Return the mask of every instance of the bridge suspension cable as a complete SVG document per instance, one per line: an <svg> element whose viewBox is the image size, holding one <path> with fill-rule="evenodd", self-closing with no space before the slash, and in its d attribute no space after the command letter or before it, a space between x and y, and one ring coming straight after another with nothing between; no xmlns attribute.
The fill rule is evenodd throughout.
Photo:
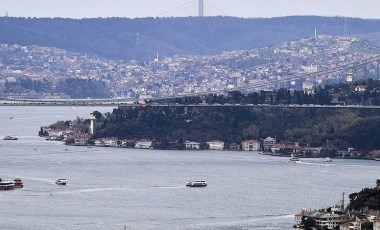
<svg viewBox="0 0 380 230"><path fill-rule="evenodd" d="M212 3L211 0L205 0L205 2L212 6L214 8L218 11L222 13L224 17L225 16L228 16L228 14L224 11L219 8Z"/></svg>
<svg viewBox="0 0 380 230"><path fill-rule="evenodd" d="M198 0L192 0L190 1L185 3L172 9L166 11L156 16L156 17L160 17L166 14L177 10L184 7L185 6Z"/></svg>

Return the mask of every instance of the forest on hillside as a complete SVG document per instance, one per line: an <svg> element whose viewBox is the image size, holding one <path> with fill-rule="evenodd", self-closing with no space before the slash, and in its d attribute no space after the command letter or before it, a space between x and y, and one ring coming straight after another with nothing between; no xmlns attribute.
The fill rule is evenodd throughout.
<svg viewBox="0 0 380 230"><path fill-rule="evenodd" d="M232 17L210 17L162 18L139 18L135 19L121 18L66 19L62 18L22 18L0 17L0 43L10 44L33 45L62 48L71 51L96 55L112 59L137 60L152 60L158 52L162 58L179 54L195 54L199 55L212 54L218 54L227 51L246 49L251 49L264 46L268 46L302 38L314 36L315 28L319 34L339 35L350 34L372 34L365 39L379 40L377 34L380 30L380 20L370 20L353 18L306 16L294 16L290 17L241 19Z"/></svg>
<svg viewBox="0 0 380 230"><path fill-rule="evenodd" d="M281 89L277 91L256 93L245 95L237 91L231 92L227 95L215 95L211 94L202 98L198 96L187 98L168 99L164 101L145 101L149 103L167 103L169 107L150 107L148 103L143 107L139 106L133 107L120 107L104 115L98 112L94 113L96 117L96 131L93 138L110 137L116 137L120 139L151 139L159 142L164 146L172 142L182 143L187 140L205 142L216 139L229 143L238 143L247 139L263 139L269 136L276 137L278 142L297 142L303 146L323 146L327 148L344 149L351 147L367 151L380 148L380 116L377 109L348 109L343 107L331 108L310 107L300 108L285 108L235 107L226 106L210 107L176 107L175 104L194 104L203 103L213 104L217 103L246 104L250 103L257 104L289 104L298 102L309 104L330 105L335 95L343 101L356 99L366 105L370 102L380 102L380 86L378 81L369 80L365 82L358 82L353 85L345 84L316 88L314 94L308 94L302 91L292 91ZM354 87L359 84L365 84L368 89L364 92L355 92Z"/></svg>

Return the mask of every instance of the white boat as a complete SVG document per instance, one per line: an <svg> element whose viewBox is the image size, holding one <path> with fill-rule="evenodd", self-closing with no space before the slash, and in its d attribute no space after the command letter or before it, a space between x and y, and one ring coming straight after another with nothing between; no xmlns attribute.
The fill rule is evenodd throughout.
<svg viewBox="0 0 380 230"><path fill-rule="evenodd" d="M326 157L324 160L324 162L332 162L332 159L330 157Z"/></svg>
<svg viewBox="0 0 380 230"><path fill-rule="evenodd" d="M55 183L58 185L66 185L67 183L66 179L57 179Z"/></svg>
<svg viewBox="0 0 380 230"><path fill-rule="evenodd" d="M299 158L299 157L296 156L292 154L290 158L289 157L288 162L293 163L300 163L301 162Z"/></svg>
<svg viewBox="0 0 380 230"><path fill-rule="evenodd" d="M18 138L16 137L10 136L6 136L2 139L5 140L18 140Z"/></svg>
<svg viewBox="0 0 380 230"><path fill-rule="evenodd" d="M375 160L376 161L380 161L380 157L376 157Z"/></svg>
<svg viewBox="0 0 380 230"><path fill-rule="evenodd" d="M186 186L191 187L206 187L207 185L206 181L204 180L198 180L194 181L187 181Z"/></svg>

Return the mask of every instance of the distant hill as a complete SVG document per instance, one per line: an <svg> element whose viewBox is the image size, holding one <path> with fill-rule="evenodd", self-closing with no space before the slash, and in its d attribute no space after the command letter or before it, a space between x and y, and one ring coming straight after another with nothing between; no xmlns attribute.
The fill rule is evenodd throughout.
<svg viewBox="0 0 380 230"><path fill-rule="evenodd" d="M286 41L295 40L305 37L312 37L316 28L318 34L343 35L345 32L349 34L364 34L380 32L380 20L373 20L350 18L307 16L294 16L265 19L247 19L228 17L217 17L157 18L144 18L136 19L118 18L74 19L52 18L18 18L4 17L0 18L0 43L27 45L52 46L72 51L97 55L108 58L128 60L132 59L141 60L152 60L158 51L160 56L172 56L176 54L216 54L226 51L256 48L265 45L271 45Z"/></svg>

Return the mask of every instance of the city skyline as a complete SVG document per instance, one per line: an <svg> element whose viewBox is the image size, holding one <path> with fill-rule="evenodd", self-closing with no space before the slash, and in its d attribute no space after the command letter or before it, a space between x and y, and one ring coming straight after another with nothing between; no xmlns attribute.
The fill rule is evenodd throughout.
<svg viewBox="0 0 380 230"><path fill-rule="evenodd" d="M43 17L82 18L95 18L99 17L103 18L112 17L140 18L147 17L177 17L198 16L198 0L122 0L83 0L79 1L69 0L59 0L55 1L47 0L3 0L2 7L3 11L0 14L15 17ZM268 0L264 1L260 0L204 0L204 16L215 16L220 15L247 18L265 18L286 16L303 15L331 16L352 17L374 19L380 19L380 14L377 9L380 9L380 2L371 0L323 0L316 2L300 0Z"/></svg>

